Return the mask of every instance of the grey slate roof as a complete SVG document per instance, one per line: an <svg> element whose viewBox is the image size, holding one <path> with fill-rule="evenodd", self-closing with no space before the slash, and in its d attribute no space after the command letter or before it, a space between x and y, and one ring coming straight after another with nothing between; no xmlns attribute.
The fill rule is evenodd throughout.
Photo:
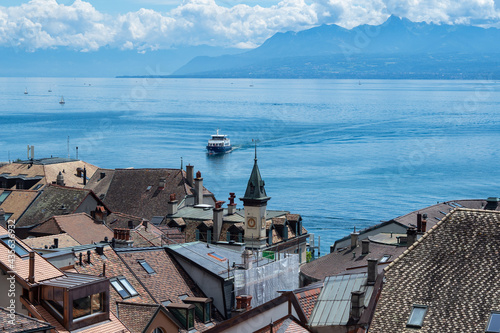
<svg viewBox="0 0 500 333"><path fill-rule="evenodd" d="M257 156L255 156L253 169L252 170L251 175L249 179L244 197L241 198L242 201L252 200L255 201L267 201L271 198L267 196L265 189L265 183L260 174L257 162Z"/></svg>
<svg viewBox="0 0 500 333"><path fill-rule="evenodd" d="M419 332L453 332L484 333L491 311L500 311L500 211L476 210L458 208L446 216L403 254L385 269L385 283L379 299L369 331L374 333L415 332L415 329L406 327L413 305L426 305L428 309Z"/></svg>

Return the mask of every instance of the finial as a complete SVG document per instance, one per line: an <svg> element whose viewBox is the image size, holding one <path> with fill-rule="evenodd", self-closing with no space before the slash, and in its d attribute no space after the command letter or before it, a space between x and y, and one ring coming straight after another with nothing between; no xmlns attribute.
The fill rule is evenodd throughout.
<svg viewBox="0 0 500 333"><path fill-rule="evenodd" d="M181 156L180 160L181 158L181 165L180 169L183 170L183 159Z"/></svg>
<svg viewBox="0 0 500 333"><path fill-rule="evenodd" d="M257 161L257 140L252 139L253 143L254 141L255 147L255 161Z"/></svg>

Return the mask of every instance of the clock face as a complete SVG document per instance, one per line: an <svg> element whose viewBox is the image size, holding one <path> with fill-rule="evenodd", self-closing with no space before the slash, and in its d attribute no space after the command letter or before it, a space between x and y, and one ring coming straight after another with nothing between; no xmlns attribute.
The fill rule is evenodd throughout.
<svg viewBox="0 0 500 333"><path fill-rule="evenodd" d="M256 226L256 220L254 218L250 217L247 220L247 224L249 228L255 228Z"/></svg>

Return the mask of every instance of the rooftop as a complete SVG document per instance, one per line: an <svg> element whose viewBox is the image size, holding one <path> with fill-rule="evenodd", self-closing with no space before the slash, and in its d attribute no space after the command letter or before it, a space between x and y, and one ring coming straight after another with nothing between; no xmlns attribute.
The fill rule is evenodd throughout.
<svg viewBox="0 0 500 333"><path fill-rule="evenodd" d="M15 313L15 322L13 325L9 322L10 318L8 316L10 313L10 311L4 308L0 307L0 328L1 332L7 333L38 332L51 329L54 327L49 324L45 322L19 313Z"/></svg>

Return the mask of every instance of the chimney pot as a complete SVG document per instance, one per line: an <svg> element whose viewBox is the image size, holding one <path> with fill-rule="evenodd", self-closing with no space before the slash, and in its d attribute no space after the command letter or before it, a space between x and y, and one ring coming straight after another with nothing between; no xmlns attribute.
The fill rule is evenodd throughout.
<svg viewBox="0 0 500 333"><path fill-rule="evenodd" d="M54 238L54 248L58 248L58 238Z"/></svg>
<svg viewBox="0 0 500 333"><path fill-rule="evenodd" d="M415 228L411 227L407 229L407 247L409 247L413 245L413 244L416 240L417 235L417 231Z"/></svg>
<svg viewBox="0 0 500 333"><path fill-rule="evenodd" d="M371 259L371 258L367 260L368 264L368 269L367 284L370 285L374 285L378 274L377 268L378 260L376 259Z"/></svg>
<svg viewBox="0 0 500 333"><path fill-rule="evenodd" d="M237 304L236 309L242 311L240 310L246 311L250 310L252 308L251 304L252 296L250 295L239 295L241 296L236 296Z"/></svg>
<svg viewBox="0 0 500 333"><path fill-rule="evenodd" d="M178 201L176 200L176 196L173 192L171 195L170 193L170 200L167 204L167 215L174 215L177 213L178 209Z"/></svg>
<svg viewBox="0 0 500 333"><path fill-rule="evenodd" d="M170 194L170 198L169 196L170 202L172 202L176 200L176 195L177 194L174 193Z"/></svg>
<svg viewBox="0 0 500 333"><path fill-rule="evenodd" d="M32 284L35 282L35 254L32 250L30 253L29 251L29 267L28 282Z"/></svg>
<svg viewBox="0 0 500 333"><path fill-rule="evenodd" d="M427 224L427 220L426 219L422 219L422 232L425 233L426 231Z"/></svg>
<svg viewBox="0 0 500 333"><path fill-rule="evenodd" d="M79 254L79 265L82 266L83 266L83 255L81 251Z"/></svg>
<svg viewBox="0 0 500 333"><path fill-rule="evenodd" d="M363 239L362 242L362 255L367 255L369 253L369 249L370 241L367 239Z"/></svg>
<svg viewBox="0 0 500 333"><path fill-rule="evenodd" d="M417 232L421 232L422 230L422 214L418 213L417 216Z"/></svg>
<svg viewBox="0 0 500 333"><path fill-rule="evenodd" d="M196 173L196 178L199 179L201 178L201 173L202 172L198 171Z"/></svg>
<svg viewBox="0 0 500 333"><path fill-rule="evenodd" d="M91 251L89 250L87 250L87 261L90 265L91 261Z"/></svg>

